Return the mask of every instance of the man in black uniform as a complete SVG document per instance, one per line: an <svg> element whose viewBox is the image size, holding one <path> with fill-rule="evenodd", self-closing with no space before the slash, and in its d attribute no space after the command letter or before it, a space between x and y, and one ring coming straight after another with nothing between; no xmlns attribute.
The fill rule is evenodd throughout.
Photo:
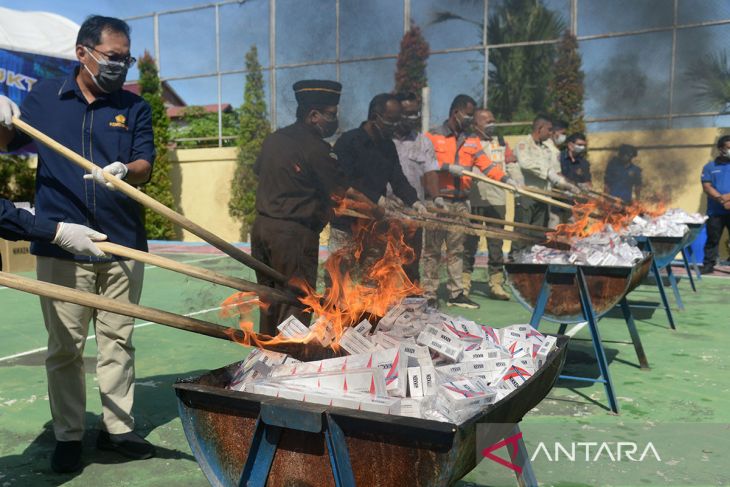
<svg viewBox="0 0 730 487"><path fill-rule="evenodd" d="M346 132L337 140L334 149L340 164L351 183L352 187L380 206L386 205L386 196L388 184L392 187L393 194L409 206L421 213L427 213L425 205L419 201L416 190L411 186L403 172L395 145L392 139L401 119L401 104L395 95L384 93L375 96L370 102L367 121L363 122L360 127ZM332 223L329 248L330 252L337 250L349 242L351 238L351 225L355 219L348 217L338 217Z"/></svg>
<svg viewBox="0 0 730 487"><path fill-rule="evenodd" d="M341 83L324 80L302 80L293 85L298 107L294 124L278 130L266 138L254 167L259 180L256 198L257 215L252 228L252 256L291 279L303 280L313 288L316 284L320 232L330 220L333 214L332 195L343 195L348 185L330 145L323 139L333 135L338 127L337 111L341 90ZM292 314L307 325L312 317L300 307L282 304L273 304L261 310L259 332L273 336L277 333L276 326ZM284 286L257 272L257 280L260 284L280 288Z"/></svg>

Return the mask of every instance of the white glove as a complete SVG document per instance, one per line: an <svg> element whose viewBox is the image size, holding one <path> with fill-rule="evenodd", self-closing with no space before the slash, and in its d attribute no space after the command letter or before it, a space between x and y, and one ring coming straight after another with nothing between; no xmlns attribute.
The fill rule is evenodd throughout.
<svg viewBox="0 0 730 487"><path fill-rule="evenodd" d="M426 215L429 213L427 207L420 201L416 201L412 206L413 209L417 211L419 215Z"/></svg>
<svg viewBox="0 0 730 487"><path fill-rule="evenodd" d="M450 164L448 167L448 171L453 175L457 176L461 176L463 175L464 167L460 165L456 164Z"/></svg>
<svg viewBox="0 0 730 487"><path fill-rule="evenodd" d="M20 117L21 113L18 105L6 96L0 95L0 124L9 128L13 127L12 117Z"/></svg>
<svg viewBox="0 0 730 487"><path fill-rule="evenodd" d="M85 226L71 223L62 223L58 224L57 231L52 243L71 253L78 255L84 255L98 257L104 257L105 255L93 242L106 240L107 236L103 233L97 232Z"/></svg>
<svg viewBox="0 0 730 487"><path fill-rule="evenodd" d="M126 177L128 170L127 166L121 162L117 161L106 166L102 169L94 169L92 173L84 175L83 178L87 180L93 180L100 185L104 185L109 189L113 191L115 190L114 186L109 182L107 182L102 173L105 172L122 180Z"/></svg>
<svg viewBox="0 0 730 487"><path fill-rule="evenodd" d="M556 186L560 186L565 180L562 175L557 172L552 168L549 168L546 177L548 181L552 184Z"/></svg>
<svg viewBox="0 0 730 487"><path fill-rule="evenodd" d="M433 199L433 202L436 207L439 208L446 210L448 209L448 207L444 199L444 198L439 196Z"/></svg>

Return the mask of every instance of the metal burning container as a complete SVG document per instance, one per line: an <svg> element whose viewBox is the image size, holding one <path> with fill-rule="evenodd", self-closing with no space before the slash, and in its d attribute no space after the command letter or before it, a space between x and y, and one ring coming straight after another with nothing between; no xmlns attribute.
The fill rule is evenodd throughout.
<svg viewBox="0 0 730 487"><path fill-rule="evenodd" d="M561 323L571 323L584 321L576 272L565 272L577 266L554 264L538 264L506 263L505 268L509 283L518 301L531 311L536 308L544 284L550 287L542 318ZM648 255L631 267L579 266L584 276L596 318L600 318L618 304L624 296L637 287L650 270L652 256Z"/></svg>
<svg viewBox="0 0 730 487"><path fill-rule="evenodd" d="M563 368L569 337L559 336L556 349L548 356L546 364L520 387L473 418L459 425L443 422L324 406L228 390L227 386L239 364L233 364L197 377L179 380L174 386L179 402L179 414L192 451L210 483L215 486L253 485L319 487L341 485L382 486L451 486L475 467L479 459L476 449L477 434L504 438L510 431L503 431L506 423L517 423L548 394Z"/></svg>

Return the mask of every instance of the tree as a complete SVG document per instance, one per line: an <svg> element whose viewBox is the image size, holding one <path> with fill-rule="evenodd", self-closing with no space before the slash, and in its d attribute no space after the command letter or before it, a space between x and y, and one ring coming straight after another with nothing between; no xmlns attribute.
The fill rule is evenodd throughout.
<svg viewBox="0 0 730 487"><path fill-rule="evenodd" d="M156 155L153 172L150 180L144 187L144 192L167 207L174 207L175 203L172 191L171 172L171 165L168 159L169 129L170 122L163 102L161 85L155 62L149 52L145 51L139 62L139 75L140 94L151 107ZM148 209L145 209L145 225L148 239L155 239L168 240L176 238L176 230L173 224L167 219Z"/></svg>
<svg viewBox="0 0 730 487"><path fill-rule="evenodd" d="M730 110L730 67L726 50L708 54L696 60L687 72L686 77L696 91L696 99L706 108L726 113Z"/></svg>
<svg viewBox="0 0 730 487"><path fill-rule="evenodd" d="M567 121L569 125L567 133L585 132L586 128L583 116L584 90L584 74L581 68L581 58L578 48L577 39L567 29L557 47L557 51L553 77L550 81L548 88L551 104L550 113L559 119Z"/></svg>
<svg viewBox="0 0 730 487"><path fill-rule="evenodd" d="M426 65L429 54L429 45L423 36L420 28L416 24L411 24L410 30L404 34L400 44L400 49L397 61L397 68L395 74L395 92L413 92L420 98L422 88L427 85Z"/></svg>
<svg viewBox="0 0 730 487"><path fill-rule="evenodd" d="M547 86L553 74L553 63L555 55L555 46L551 44L543 45L489 49L489 87L487 105L499 121L518 121L531 120L535 114L548 110ZM489 17L487 25L487 41L489 45L505 44L517 42L549 40L558 38L565 27L563 19L545 6L542 0L512 0L505 2L500 2ZM433 23L455 20L475 24L483 28L483 23L446 11L435 12ZM471 2L474 0L462 0L462 2Z"/></svg>
<svg viewBox="0 0 730 487"><path fill-rule="evenodd" d="M180 148L194 148L218 146L218 112L208 112L201 106L189 106L184 109L180 122L173 124L172 129L173 136L176 140L176 146ZM233 111L222 113L222 136L236 136L238 132L238 113ZM235 144L235 140L223 139L223 146L230 146ZM200 139L198 140L177 140L179 139Z"/></svg>
<svg viewBox="0 0 730 487"><path fill-rule="evenodd" d="M255 203L257 180L253 170L253 165L260 151L265 137L272 131L267 116L262 69L258 59L257 47L253 44L245 57L246 79L243 105L240 110L237 164L234 177L231 183L231 197L229 203L229 214L241 222L240 236L243 241L249 231L255 216Z"/></svg>
<svg viewBox="0 0 730 487"><path fill-rule="evenodd" d="M35 174L35 170L28 165L27 157L18 155L0 154L0 195L7 199L14 201L32 202L34 200Z"/></svg>

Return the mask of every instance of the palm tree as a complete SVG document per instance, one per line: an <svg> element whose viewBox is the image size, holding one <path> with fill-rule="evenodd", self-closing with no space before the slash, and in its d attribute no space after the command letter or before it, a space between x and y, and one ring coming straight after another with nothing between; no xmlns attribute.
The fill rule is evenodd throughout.
<svg viewBox="0 0 730 487"><path fill-rule="evenodd" d="M726 50L722 50L697 59L686 73L686 77L690 80L692 88L696 91L696 98L703 107L712 110L718 109L721 113L730 113L730 67Z"/></svg>
<svg viewBox="0 0 730 487"><path fill-rule="evenodd" d="M548 83L552 76L555 53L555 46L551 44L493 49L489 50L489 88L487 104L499 120L507 121L531 118L534 114L548 109ZM560 16L546 7L542 0L512 0L500 3L488 20L487 41L489 45L504 44L518 42L558 39L565 28L565 22ZM452 21L468 22L483 27L483 23L446 11L437 11L433 15L431 24ZM464 2L474 2L480 0L460 0Z"/></svg>

